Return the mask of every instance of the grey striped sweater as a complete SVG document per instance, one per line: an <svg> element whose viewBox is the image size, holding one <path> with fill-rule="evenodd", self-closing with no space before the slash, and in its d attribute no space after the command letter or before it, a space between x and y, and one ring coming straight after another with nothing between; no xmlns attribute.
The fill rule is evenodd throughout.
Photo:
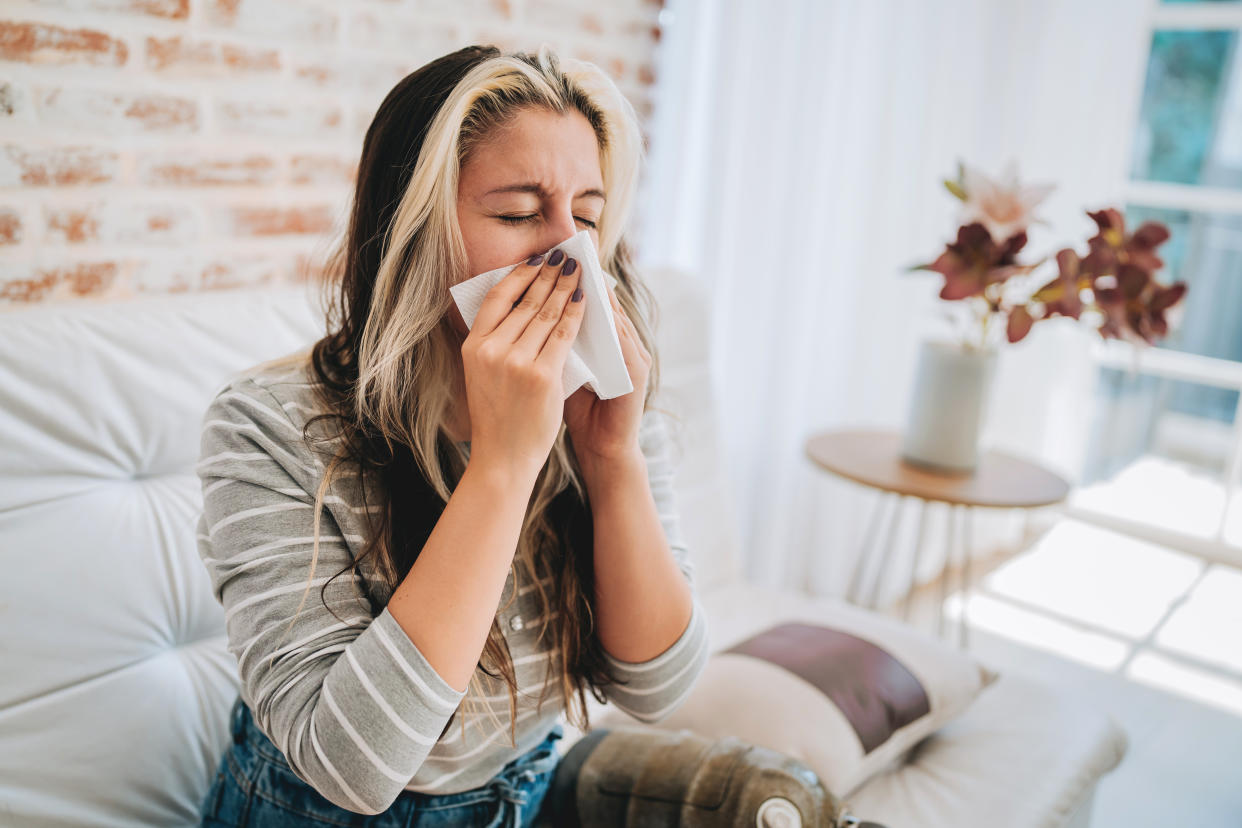
<svg viewBox="0 0 1242 828"><path fill-rule="evenodd" d="M356 813L380 813L404 790L451 794L484 785L509 761L539 743L563 713L558 674L560 649L535 641L540 609L534 584L516 582L511 570L500 604L503 608L516 587L518 599L499 614L519 678L516 749L510 745L508 693L503 689L485 699L505 727L467 717L464 739L459 723L441 734L466 692L456 690L437 673L386 608L388 597L377 585L384 609L375 616L347 574L331 580L324 597L341 620L325 609L319 589L363 550L365 517L361 510L363 481L356 476L336 480L329 489L321 519L319 553L310 592L291 626L311 574L314 495L324 471L323 461L301 441L302 427L316 411L304 364L254 368L233 379L214 398L203 419L199 472L204 508L197 527L198 549L225 612L229 648L237 660L243 698L261 729L278 746L297 775L331 801ZM657 722L682 703L709 655L706 617L696 595L692 619L678 640L661 655L639 665L608 658L628 685L605 688L609 702L642 722ZM647 461L651 488L670 547L685 577L693 586L693 570L679 526L672 486L674 474L666 427L655 411L645 413L639 442ZM546 675L550 675L547 697L536 707ZM369 557L359 565L366 579Z"/></svg>

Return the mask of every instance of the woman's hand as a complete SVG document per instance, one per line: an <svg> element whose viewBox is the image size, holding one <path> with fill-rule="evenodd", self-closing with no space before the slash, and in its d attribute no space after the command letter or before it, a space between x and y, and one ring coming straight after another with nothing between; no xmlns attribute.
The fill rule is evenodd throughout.
<svg viewBox="0 0 1242 828"><path fill-rule="evenodd" d="M640 451L638 439L648 379L652 362L651 354L644 348L633 324L623 310L611 287L606 285L626 365L634 390L627 394L603 401L585 385L571 394L564 404L564 418L574 451L581 463L618 460Z"/></svg>
<svg viewBox="0 0 1242 828"><path fill-rule="evenodd" d="M466 394L471 426L471 463L483 458L533 482L545 463L558 434L563 416L563 367L583 319L585 301L569 301L580 281L581 268L558 249L544 263L539 256L516 267L488 291L462 348Z"/></svg>

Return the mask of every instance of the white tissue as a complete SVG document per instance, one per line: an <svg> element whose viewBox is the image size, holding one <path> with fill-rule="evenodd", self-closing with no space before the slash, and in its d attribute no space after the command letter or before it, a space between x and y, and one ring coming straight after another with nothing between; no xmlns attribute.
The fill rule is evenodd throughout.
<svg viewBox="0 0 1242 828"><path fill-rule="evenodd" d="M583 290L584 316L578 333L566 358L562 377L565 399L585 383L602 401L621 396L634 390L625 362L605 281L615 288L616 278L605 272L599 263L597 253L588 231L584 229L546 252L544 257L555 249L561 249L566 256L576 259L581 272L579 287ZM474 320L487 292L523 261L478 275L450 287L451 294L468 328L472 328Z"/></svg>

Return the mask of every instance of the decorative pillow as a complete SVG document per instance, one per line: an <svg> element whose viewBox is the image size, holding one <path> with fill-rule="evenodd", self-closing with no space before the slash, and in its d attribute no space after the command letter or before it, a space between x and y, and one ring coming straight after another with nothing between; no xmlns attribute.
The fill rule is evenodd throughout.
<svg viewBox="0 0 1242 828"><path fill-rule="evenodd" d="M732 736L801 760L818 774L826 788L841 796L848 796L874 774L903 759L917 743L960 714L998 675L963 652L915 630L877 617L848 630L805 623L781 623L711 656L689 697L655 727L663 729L685 729L713 740Z"/></svg>

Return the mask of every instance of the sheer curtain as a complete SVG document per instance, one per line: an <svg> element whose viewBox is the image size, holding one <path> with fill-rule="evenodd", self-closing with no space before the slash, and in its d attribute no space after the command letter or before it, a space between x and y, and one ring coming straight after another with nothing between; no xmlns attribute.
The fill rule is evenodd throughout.
<svg viewBox="0 0 1242 828"><path fill-rule="evenodd" d="M678 265L705 282L712 296L713 364L725 463L730 472L748 576L757 583L802 587L819 594L844 594L877 493L819 472L805 456L804 441L816 430L835 427L903 427L921 338L949 334L936 273L902 273L906 265L932 260L955 231L958 202L940 185L962 159L994 174L1015 158L1024 180L1058 183L1039 213L1052 225L1032 227L1026 253L1032 258L1072 244L1082 252L1093 225L1083 211L1121 203L1146 54L1146 0L943 0L934 4L913 0L727 2L668 0L638 248L643 263ZM1065 320L1040 323L1023 343L1002 348L983 444L1038 460L1075 480L1085 449L1095 377L1088 350L1096 335ZM974 524L975 557L1017 539L1023 526L1020 514L980 510ZM905 514L879 595L884 602L904 591L915 522ZM944 563L944 514L932 507L920 581L934 576Z"/></svg>

